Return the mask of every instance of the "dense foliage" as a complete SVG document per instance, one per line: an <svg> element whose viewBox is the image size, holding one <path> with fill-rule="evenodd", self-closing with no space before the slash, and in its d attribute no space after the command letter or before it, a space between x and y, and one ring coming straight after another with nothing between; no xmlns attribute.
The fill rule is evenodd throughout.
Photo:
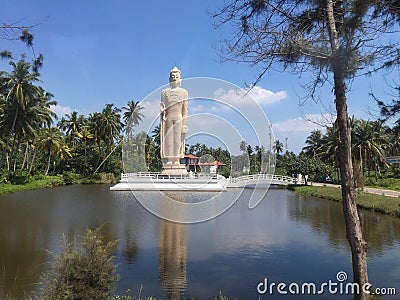
<svg viewBox="0 0 400 300"><path fill-rule="evenodd" d="M129 101L126 107L119 109L113 104L106 104L102 111L90 113L88 116L84 116L75 111L62 117L59 121L51 108L57 104L52 94L44 90L40 85L40 75L33 63L27 62L24 57L17 61L10 59L10 71L0 71L0 162L2 181L12 181L22 176L49 175L62 174L66 172L75 173L88 177L98 172L119 174L121 170L121 150L119 144L124 130L131 130L141 119L140 107L137 102Z"/></svg>
<svg viewBox="0 0 400 300"><path fill-rule="evenodd" d="M396 156L400 155L399 141L400 133L396 126L392 128L383 124L382 122L378 121L363 120L352 117L349 121L351 129L351 144L353 156L352 157L354 167L356 184L362 187L365 183L365 177L378 179L388 172L394 177L399 177L399 169L397 164L393 165L385 164L384 157ZM339 168L337 156L338 150L338 132L334 123L332 127L328 127L325 134L318 130L313 131L305 141L306 145L303 149L304 154L317 160L322 164L324 164L338 176L338 170Z"/></svg>

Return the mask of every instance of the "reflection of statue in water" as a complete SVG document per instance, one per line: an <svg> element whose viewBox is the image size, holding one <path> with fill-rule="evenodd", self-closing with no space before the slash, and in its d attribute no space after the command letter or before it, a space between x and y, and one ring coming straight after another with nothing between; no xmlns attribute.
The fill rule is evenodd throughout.
<svg viewBox="0 0 400 300"><path fill-rule="evenodd" d="M186 290L187 282L186 263L186 247L185 224L170 222L172 221L160 220L159 243L159 276L162 287L167 294L169 299L174 299L172 300L180 299L180 295ZM179 193L168 193L165 195L174 201L184 202L185 200L183 195ZM165 207L166 211L171 208Z"/></svg>
<svg viewBox="0 0 400 300"><path fill-rule="evenodd" d="M185 292L187 279L186 268L186 251L185 228L184 224L169 222L171 221L160 220L159 254L159 273L163 289L167 292L169 299L180 299L180 293Z"/></svg>
<svg viewBox="0 0 400 300"><path fill-rule="evenodd" d="M163 173L168 174L174 174L178 175L187 173L184 165L179 164L185 153L185 138L188 131L187 125L188 105L188 92L184 89L180 87L181 83L181 71L175 67L170 72L170 88L164 89L161 94L161 120L160 127L161 149L161 157L163 161Z"/></svg>

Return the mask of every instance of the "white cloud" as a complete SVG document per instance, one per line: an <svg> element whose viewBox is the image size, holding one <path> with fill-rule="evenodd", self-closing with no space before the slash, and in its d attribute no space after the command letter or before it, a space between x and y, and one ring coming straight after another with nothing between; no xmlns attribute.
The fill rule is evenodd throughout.
<svg viewBox="0 0 400 300"><path fill-rule="evenodd" d="M160 113L160 101L158 100L154 100L152 101L145 101L140 103L140 107L141 105L144 109L140 112L143 113L148 118L156 118Z"/></svg>
<svg viewBox="0 0 400 300"><path fill-rule="evenodd" d="M235 89L226 90L222 88L217 89L214 93L215 98L222 101L226 102L235 106L247 105L257 103L260 105L267 105L279 102L286 98L287 98L287 91L282 91L274 92L263 88L259 86L254 86L251 90L247 90L241 89L233 90Z"/></svg>
<svg viewBox="0 0 400 300"><path fill-rule="evenodd" d="M214 112L216 113L220 112L220 107L216 105L207 106L202 104L192 105L190 107L191 102L190 104L189 102L189 110L190 114L202 113L207 112Z"/></svg>
<svg viewBox="0 0 400 300"><path fill-rule="evenodd" d="M284 99L287 98L287 93L286 91L282 91L274 92L265 89L258 86L254 86L250 91L249 94L255 101L261 105L264 104L270 104L274 103L279 102Z"/></svg>
<svg viewBox="0 0 400 300"><path fill-rule="evenodd" d="M288 150L297 153L299 153L305 145L305 141L310 134L314 130L320 130L325 133L325 126L331 126L335 119L331 114L308 114L303 117L292 118L280 122L276 122L272 124L272 130L274 134L275 139L279 140L284 143L285 147L288 145Z"/></svg>
<svg viewBox="0 0 400 300"><path fill-rule="evenodd" d="M273 123L272 126L273 131L280 132L310 132L317 129L323 130L324 126L332 124L334 120L333 121L332 115L328 114L308 114L303 117L299 117L285 120L280 122Z"/></svg>
<svg viewBox="0 0 400 300"><path fill-rule="evenodd" d="M66 106L58 105L59 104L50 106L51 111L52 111L57 114L58 117L62 117L66 114L68 114L72 112L72 109L70 107Z"/></svg>

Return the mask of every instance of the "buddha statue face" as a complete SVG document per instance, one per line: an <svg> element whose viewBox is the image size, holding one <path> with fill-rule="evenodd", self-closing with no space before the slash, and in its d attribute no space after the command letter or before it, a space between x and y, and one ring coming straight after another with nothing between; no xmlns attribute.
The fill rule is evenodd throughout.
<svg viewBox="0 0 400 300"><path fill-rule="evenodd" d="M170 83L170 84L172 88L179 87L181 83L181 74L179 70L176 67L172 70L171 70L169 79Z"/></svg>

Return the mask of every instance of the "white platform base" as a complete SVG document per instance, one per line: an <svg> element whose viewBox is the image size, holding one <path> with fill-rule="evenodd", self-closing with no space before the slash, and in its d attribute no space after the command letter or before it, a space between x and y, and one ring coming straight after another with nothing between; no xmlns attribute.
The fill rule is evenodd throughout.
<svg viewBox="0 0 400 300"><path fill-rule="evenodd" d="M112 191L196 191L217 192L226 190L226 185L225 187L226 180L224 176L210 177L203 176L197 177L181 176L165 175L157 173L130 173L128 174L122 174L120 182L109 189Z"/></svg>

